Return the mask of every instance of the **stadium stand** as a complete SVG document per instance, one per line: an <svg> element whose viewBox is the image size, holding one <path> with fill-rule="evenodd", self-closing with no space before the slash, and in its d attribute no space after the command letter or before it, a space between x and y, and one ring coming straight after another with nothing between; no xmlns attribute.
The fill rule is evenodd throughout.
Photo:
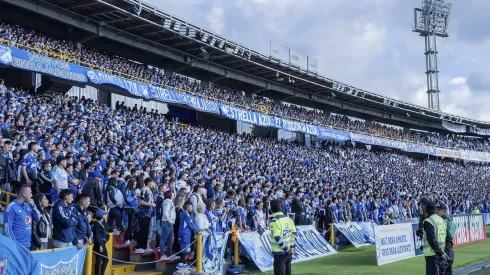
<svg viewBox="0 0 490 275"><path fill-rule="evenodd" d="M370 220L382 225L389 220L418 218L420 214L419 200L425 196L448 205L452 214L481 212L490 214L490 170L488 165L443 159L423 159L399 152L332 141L317 142L315 147L271 138L229 132L206 126L180 123L178 118L141 107L131 107L117 103L114 108L88 98L65 95L58 97L47 96L2 80L0 86L0 121L2 154L12 172L11 178L2 182L1 190L15 193L26 181L23 167L30 167L41 176L30 183L34 194L43 194L55 206L65 207L56 189L61 182L77 197L83 195L90 197L88 209L102 223L102 216L108 214L107 225L92 227L96 237L102 235L100 247L108 241L104 230L114 233L114 253L123 254L128 250L131 256L144 255L153 260L180 262L180 268L186 268L192 263L195 248L190 243L178 244L188 223L183 221L189 215L196 224L196 231L228 232L230 227L227 221L235 221L241 231L262 230L268 227L269 202L276 199L281 200L285 215L292 213L292 206L299 193L304 194L299 211L298 225L320 224L320 210L331 209L337 222L362 221ZM173 89L258 112L348 131L449 148L490 152L490 144L487 139L409 130L338 114L330 114L304 106L271 100L257 95L249 96L241 91L197 80L181 75L166 75L164 69L85 46L75 47L71 42L6 22L0 22L0 43L28 51L38 53L122 77ZM164 199L170 199L178 217L164 217L172 223L175 244L157 239L158 218L169 209ZM12 237L12 220L6 217L6 233ZM31 143L39 144L39 152L30 155ZM193 252L176 256L171 254L191 247ZM35 208L41 212L44 208L38 195ZM37 230L33 230L33 240L37 241ZM9 201L8 213L15 202ZM193 206L189 214L183 209ZM198 221L202 217L210 223ZM108 213L101 210L108 206Z"/></svg>
<svg viewBox="0 0 490 275"><path fill-rule="evenodd" d="M445 135L413 130L406 132L398 127L393 127L374 122L367 122L363 120L340 115L323 113L322 111L291 104L277 102L258 96L248 97L243 92L215 85L203 84L180 75L169 77L164 74L164 70L132 61L128 59L111 55L86 47L76 49L65 41L12 24L2 23L0 27L0 36L11 44L27 50L47 50L50 56L104 71L130 79L139 80L144 83L153 83L173 87L177 90L195 94L221 102L265 113L273 114L278 116L344 130L352 132L357 132L418 143L438 146L447 148L472 150L490 152L490 144L488 139L477 137L469 137L450 134Z"/></svg>

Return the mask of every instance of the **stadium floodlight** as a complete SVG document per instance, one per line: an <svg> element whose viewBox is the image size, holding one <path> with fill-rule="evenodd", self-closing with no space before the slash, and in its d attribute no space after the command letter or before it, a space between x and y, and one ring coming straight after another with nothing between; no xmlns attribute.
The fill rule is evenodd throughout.
<svg viewBox="0 0 490 275"><path fill-rule="evenodd" d="M444 0L422 0L422 7L414 9L414 19L415 25L412 31L420 33L420 36L424 36L425 40L426 71L427 83L428 105L429 108L439 111L440 110L438 77L437 48L436 37L448 37L448 25L451 8L451 3L445 3Z"/></svg>

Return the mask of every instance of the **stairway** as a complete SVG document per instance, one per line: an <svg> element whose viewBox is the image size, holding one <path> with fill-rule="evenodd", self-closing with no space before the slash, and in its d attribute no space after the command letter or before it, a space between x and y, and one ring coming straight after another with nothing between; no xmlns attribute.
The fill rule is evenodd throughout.
<svg viewBox="0 0 490 275"><path fill-rule="evenodd" d="M38 87L37 92L41 94L51 95L54 94L60 94L65 95L71 88L73 86L64 82L55 80L51 77L50 76L42 75L41 85Z"/></svg>

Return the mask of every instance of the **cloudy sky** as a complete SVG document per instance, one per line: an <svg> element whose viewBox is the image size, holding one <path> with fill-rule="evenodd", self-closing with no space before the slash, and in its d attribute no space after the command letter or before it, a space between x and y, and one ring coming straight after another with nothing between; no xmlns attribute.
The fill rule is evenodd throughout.
<svg viewBox="0 0 490 275"><path fill-rule="evenodd" d="M149 3L170 14L239 43L263 54L270 54L270 40L318 59L320 74L366 90L424 106L427 106L424 47L424 39L412 32L413 18L413 9L421 6L421 0L220 0L145 0ZM453 3L449 26L449 38L438 39L441 100L441 107L443 111L472 118L490 121L490 113L487 105L490 105L490 80L487 76L490 71L490 33L488 29L490 6L490 0L445 0Z"/></svg>

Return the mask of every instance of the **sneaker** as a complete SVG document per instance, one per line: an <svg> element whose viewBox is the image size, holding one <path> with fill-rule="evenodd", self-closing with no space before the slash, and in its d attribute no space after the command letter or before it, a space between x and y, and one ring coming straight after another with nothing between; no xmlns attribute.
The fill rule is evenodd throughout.
<svg viewBox="0 0 490 275"><path fill-rule="evenodd" d="M144 253L152 253L155 251L152 249L146 249Z"/></svg>
<svg viewBox="0 0 490 275"><path fill-rule="evenodd" d="M179 270L190 268L189 267L188 265L183 263L179 263L176 267L176 269L180 269Z"/></svg>
<svg viewBox="0 0 490 275"><path fill-rule="evenodd" d="M169 257L168 256L169 260L179 260L181 257L177 255L173 255Z"/></svg>
<svg viewBox="0 0 490 275"><path fill-rule="evenodd" d="M141 254L145 253L145 249L139 248L135 250L136 255L137 254Z"/></svg>
<svg viewBox="0 0 490 275"><path fill-rule="evenodd" d="M131 240L126 240L124 244L127 246L129 246L131 242L129 241Z"/></svg>
<svg viewBox="0 0 490 275"><path fill-rule="evenodd" d="M168 257L164 255L165 256L161 256L160 259L161 260L167 261L170 260L169 257Z"/></svg>

